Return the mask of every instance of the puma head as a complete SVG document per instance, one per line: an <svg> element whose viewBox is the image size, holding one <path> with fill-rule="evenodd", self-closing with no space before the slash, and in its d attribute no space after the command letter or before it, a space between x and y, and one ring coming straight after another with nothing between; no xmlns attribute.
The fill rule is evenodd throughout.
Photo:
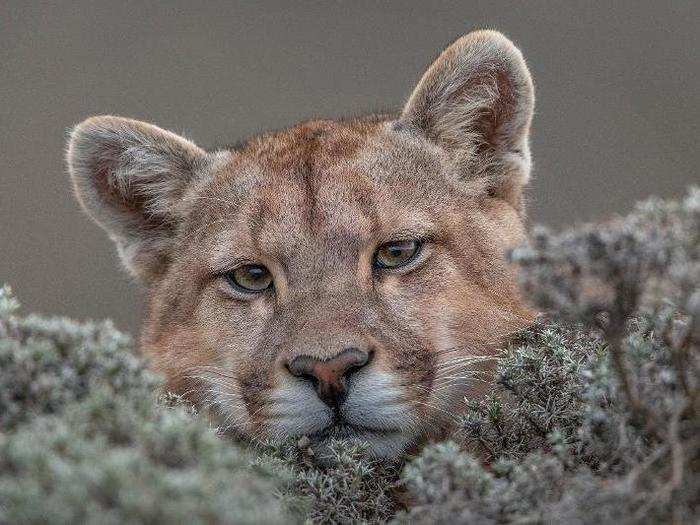
<svg viewBox="0 0 700 525"><path fill-rule="evenodd" d="M240 147L207 151L190 140L150 124L112 116L93 117L73 128L66 156L73 185L82 207L112 237L125 268L149 290L149 304L141 344L170 389L215 412L230 431L253 440L306 436L320 449L332 436L367 442L377 457L393 458L449 429L465 400L478 399L487 392L496 352L510 334L528 324L532 315L520 296L504 253L524 238L522 193L530 174L529 133L534 104L533 83L520 51L498 31L475 31L455 41L429 66L400 113L345 120L315 120L253 138Z"/></svg>

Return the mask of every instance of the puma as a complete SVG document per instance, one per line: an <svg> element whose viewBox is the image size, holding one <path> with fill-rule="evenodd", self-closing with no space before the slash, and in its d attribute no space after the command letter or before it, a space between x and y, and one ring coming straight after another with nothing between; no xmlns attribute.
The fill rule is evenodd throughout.
<svg viewBox="0 0 700 525"><path fill-rule="evenodd" d="M223 427L247 439L282 440L305 435L320 450L333 436L366 442L377 457L393 459L450 429L464 401L486 395L495 364L494 357L507 336L531 323L532 313L521 296L505 253L524 239L522 191L530 176L529 134L534 104L533 84L522 55L509 39L494 31L474 31L452 43L425 72L400 113L343 120L314 120L252 138L239 147L207 151L185 138L147 123L113 116L91 117L75 127L70 136L67 159L74 190L84 210L113 238L124 266L148 289L149 303L140 345L171 390L220 416Z"/></svg>

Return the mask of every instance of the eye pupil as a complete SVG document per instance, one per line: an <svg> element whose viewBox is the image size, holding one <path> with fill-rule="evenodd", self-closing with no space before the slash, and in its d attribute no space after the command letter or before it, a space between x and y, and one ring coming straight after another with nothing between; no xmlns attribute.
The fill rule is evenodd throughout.
<svg viewBox="0 0 700 525"><path fill-rule="evenodd" d="M251 278L255 280L260 279L261 277L265 275L265 273L261 268L253 267L248 270L248 272Z"/></svg>
<svg viewBox="0 0 700 525"><path fill-rule="evenodd" d="M261 292L271 287L273 283L272 275L266 267L259 265L244 265L226 274L226 278L231 286L239 291L250 292Z"/></svg>
<svg viewBox="0 0 700 525"><path fill-rule="evenodd" d="M374 263L376 267L383 268L396 268L404 265L411 261L420 250L420 243L415 240L399 241L391 242L380 246L375 255Z"/></svg>

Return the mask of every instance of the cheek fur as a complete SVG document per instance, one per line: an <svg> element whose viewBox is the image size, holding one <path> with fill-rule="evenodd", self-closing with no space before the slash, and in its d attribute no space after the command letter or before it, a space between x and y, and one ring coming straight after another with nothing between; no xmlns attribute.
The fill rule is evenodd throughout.
<svg viewBox="0 0 700 525"><path fill-rule="evenodd" d="M381 283L378 292L382 299L382 325L379 330L392 365L392 370L398 377L408 399L414 399L417 411L427 420L439 427L450 424L464 398L475 398L485 393L485 387L492 378L495 364L494 355L504 335L511 332L517 324L511 308L505 308L480 286L473 283L447 255L440 255L439 264L429 269L403 276L393 276Z"/></svg>
<svg viewBox="0 0 700 525"><path fill-rule="evenodd" d="M371 367L378 377L392 378L392 403L377 402L383 387L369 376L355 396L349 396L347 416L355 424L396 425L404 439L417 442L450 427L463 398L484 395L483 384L493 368L478 359L489 357L501 334L511 329L512 310L497 301L498 291L492 293L465 270L474 265L460 265L445 251L436 249L426 264L404 275L386 274L376 284L373 291L366 290L365 302L357 308L364 336L370 339L377 354ZM304 390L283 388L278 360L290 343L294 332L271 299L260 298L252 301L236 301L213 289L203 291L198 302L183 302L176 312L162 317L159 362L166 375L176 378L197 367L215 367L234 378L227 385L214 376L209 383L181 383L180 390L197 391L210 401L212 389L220 394L216 399L225 425L253 439L263 436L277 438L318 432L332 423L332 411L318 400L311 385ZM327 311L323 316L326 329L340 333L347 328L333 325ZM311 312L300 309L292 313L295 319L305 319Z"/></svg>

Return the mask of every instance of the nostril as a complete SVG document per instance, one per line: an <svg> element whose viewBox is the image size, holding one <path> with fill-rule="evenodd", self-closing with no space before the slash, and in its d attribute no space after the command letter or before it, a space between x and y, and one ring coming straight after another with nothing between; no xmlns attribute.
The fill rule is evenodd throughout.
<svg viewBox="0 0 700 525"><path fill-rule="evenodd" d="M288 371L294 376L298 377L313 376L313 365L316 360L309 356L298 356L291 361L286 364Z"/></svg>
<svg viewBox="0 0 700 525"><path fill-rule="evenodd" d="M319 380L314 374L310 373L308 374L302 374L300 377L310 382L314 388L317 388L319 384Z"/></svg>
<svg viewBox="0 0 700 525"><path fill-rule="evenodd" d="M345 369L342 373L343 376L348 376L352 374L367 365L372 359L374 353L373 349L366 352L360 350L355 347L347 347L341 355L348 355L349 357L346 363Z"/></svg>
<svg viewBox="0 0 700 525"><path fill-rule="evenodd" d="M287 364L286 367L289 372L292 376L300 378L311 381L315 385L317 384L318 380L312 372L300 369L300 367Z"/></svg>
<svg viewBox="0 0 700 525"><path fill-rule="evenodd" d="M285 365L291 375L310 381L314 386L320 398L330 406L338 406L345 397L347 388L346 379L353 373L368 364L373 356L373 352L362 351L354 347L345 349L337 355L329 359L321 359L307 355L298 356Z"/></svg>

